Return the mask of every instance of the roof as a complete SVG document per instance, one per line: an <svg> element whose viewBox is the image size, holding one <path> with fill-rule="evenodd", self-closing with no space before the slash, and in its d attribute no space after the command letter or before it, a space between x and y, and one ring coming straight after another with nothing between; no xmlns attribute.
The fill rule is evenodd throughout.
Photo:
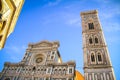
<svg viewBox="0 0 120 80"><path fill-rule="evenodd" d="M84 80L84 77L83 76L80 72L76 70L76 75L75 80Z"/></svg>

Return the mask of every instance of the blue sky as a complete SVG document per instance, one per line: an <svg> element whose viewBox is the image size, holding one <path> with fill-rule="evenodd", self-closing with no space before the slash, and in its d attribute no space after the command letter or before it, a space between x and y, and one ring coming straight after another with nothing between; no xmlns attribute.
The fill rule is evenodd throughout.
<svg viewBox="0 0 120 80"><path fill-rule="evenodd" d="M98 13L105 37L110 55L112 63L115 73L117 80L120 80L120 61L119 63L120 57L120 41L120 36L119 38L120 32L120 5L120 1L118 0L69 0L25 0L25 2L22 10L16 25L14 32L9 36L7 40L4 48L0 52L1 56L0 57L0 72L4 66L4 62L11 62L16 63L21 61L23 57L28 44L28 43L33 42L38 42L43 40L56 41L56 40L60 42L60 45L59 50L63 61L66 62L70 60L75 60L76 62L76 69L80 71L83 75L83 60L82 41L82 32L81 23L80 12L88 10L92 10L97 9L99 13Z"/></svg>

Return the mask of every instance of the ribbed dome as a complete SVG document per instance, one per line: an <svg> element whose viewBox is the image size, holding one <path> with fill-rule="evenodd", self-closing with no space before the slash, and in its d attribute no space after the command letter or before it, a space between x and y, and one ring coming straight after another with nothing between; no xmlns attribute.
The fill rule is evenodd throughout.
<svg viewBox="0 0 120 80"><path fill-rule="evenodd" d="M76 75L75 80L84 80L84 78L82 74L76 70Z"/></svg>

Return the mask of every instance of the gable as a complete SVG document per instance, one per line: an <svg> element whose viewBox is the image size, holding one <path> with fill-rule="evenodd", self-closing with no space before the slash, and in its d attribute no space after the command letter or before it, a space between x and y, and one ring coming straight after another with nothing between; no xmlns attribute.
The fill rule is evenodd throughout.
<svg viewBox="0 0 120 80"><path fill-rule="evenodd" d="M56 44L54 42L50 42L45 40L46 41L42 41L34 44L35 43L29 45L32 45L32 48L36 48L45 47L53 47L54 45L60 45L58 43Z"/></svg>

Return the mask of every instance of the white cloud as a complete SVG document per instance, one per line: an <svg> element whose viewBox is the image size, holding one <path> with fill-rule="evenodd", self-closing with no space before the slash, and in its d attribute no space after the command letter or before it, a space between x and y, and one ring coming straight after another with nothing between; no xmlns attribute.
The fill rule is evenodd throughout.
<svg viewBox="0 0 120 80"><path fill-rule="evenodd" d="M62 1L60 0L55 0L54 2L50 1L48 2L47 6L53 6L57 5Z"/></svg>
<svg viewBox="0 0 120 80"><path fill-rule="evenodd" d="M119 36L113 36L109 35L106 39L107 43L109 43L109 45L118 44L120 43L118 43L120 40Z"/></svg>
<svg viewBox="0 0 120 80"><path fill-rule="evenodd" d="M120 23L114 23L110 22L103 25L105 26L103 27L105 31L109 32L113 32L120 31Z"/></svg>
<svg viewBox="0 0 120 80"><path fill-rule="evenodd" d="M92 0L99 3L105 3L105 4L110 2L110 0Z"/></svg>
<svg viewBox="0 0 120 80"><path fill-rule="evenodd" d="M120 15L120 9L118 8L106 8L103 12L102 10L101 16L104 18L111 18L117 15Z"/></svg>
<svg viewBox="0 0 120 80"><path fill-rule="evenodd" d="M76 26L80 26L80 19L78 18L71 19L73 18L69 19L65 22L69 25L71 25L74 26L72 25Z"/></svg>
<svg viewBox="0 0 120 80"><path fill-rule="evenodd" d="M11 62L17 62L21 61L21 59L23 56L25 52L26 46L22 45L22 46L11 45L6 47L5 48L5 54L10 57L8 58L13 61Z"/></svg>
<svg viewBox="0 0 120 80"><path fill-rule="evenodd" d="M8 53L17 53L15 54L20 53L27 48L26 47L26 46L23 45L21 46L10 45L10 46L5 47L5 51Z"/></svg>
<svg viewBox="0 0 120 80"><path fill-rule="evenodd" d="M115 4L104 4L104 5L101 5L101 8L100 8L101 10L99 11L100 12L100 14L99 14L103 19L113 18L114 16L116 16L116 15L120 15L120 8L119 5L116 4L116 5ZM109 5L109 6L106 6ZM100 12L101 11L101 12Z"/></svg>
<svg viewBox="0 0 120 80"><path fill-rule="evenodd" d="M21 61L21 57L19 55L19 57L12 55L14 56L11 56L8 58L15 62Z"/></svg>

